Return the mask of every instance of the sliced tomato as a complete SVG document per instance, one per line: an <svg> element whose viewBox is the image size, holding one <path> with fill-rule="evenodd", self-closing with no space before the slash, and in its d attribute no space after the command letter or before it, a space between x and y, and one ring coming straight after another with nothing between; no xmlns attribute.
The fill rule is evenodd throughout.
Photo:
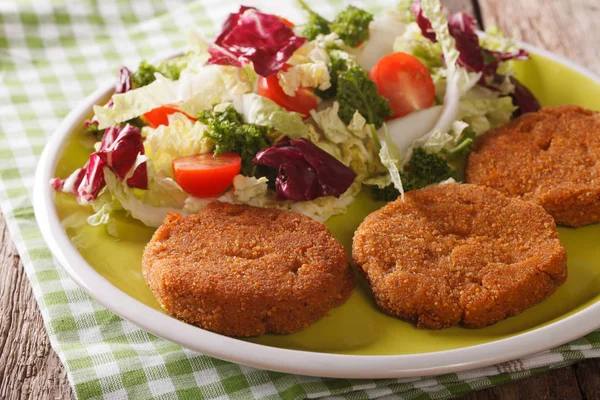
<svg viewBox="0 0 600 400"><path fill-rule="evenodd" d="M435 97L435 87L432 79L427 67L416 58L409 54L398 52L386 56L380 59L370 72L369 76L376 83L379 94L389 100L392 109L394 113L392 118L396 118L404 116L418 110L428 108L434 105Z"/></svg>
<svg viewBox="0 0 600 400"><path fill-rule="evenodd" d="M169 115L177 112L185 114L191 121L196 121L196 118L191 117L179 110L168 106L162 106L148 112L143 115L147 122L150 127L155 128L161 125L168 125L168 117Z"/></svg>
<svg viewBox="0 0 600 400"><path fill-rule="evenodd" d="M172 167L175 180L185 192L195 197L204 198L215 197L231 186L234 177L239 173L241 166L241 157L235 153L226 153L218 155L214 155L211 153L196 155L177 158L172 161Z"/></svg>
<svg viewBox="0 0 600 400"><path fill-rule="evenodd" d="M317 109L317 99L312 89L306 88L300 88L296 91L295 96L288 96L280 86L277 78L277 74L274 74L268 77L259 77L258 82L258 94L270 99L282 107L290 111L293 111L302 114L306 119L310 114L310 110Z"/></svg>

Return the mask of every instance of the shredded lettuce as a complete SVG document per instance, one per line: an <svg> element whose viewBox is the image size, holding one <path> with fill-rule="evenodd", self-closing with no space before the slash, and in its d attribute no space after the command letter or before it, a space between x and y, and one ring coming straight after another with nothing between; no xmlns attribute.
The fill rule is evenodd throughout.
<svg viewBox="0 0 600 400"><path fill-rule="evenodd" d="M286 95L294 97L299 88L317 88L320 90L325 90L331 87L330 76L327 64L323 61L316 61L316 62L300 64L292 66L286 70L280 70L277 74L279 84Z"/></svg>
<svg viewBox="0 0 600 400"><path fill-rule="evenodd" d="M417 58L427 67L431 74L433 80L436 82L445 77L446 73L444 64L444 60L442 56L442 48L440 42L434 42L423 36L417 23L413 22L407 26L405 32L396 38L393 47L393 52L402 52L410 54Z"/></svg>
<svg viewBox="0 0 600 400"><path fill-rule="evenodd" d="M344 213L349 205L353 202L360 191L361 187L361 182L355 182L338 198L331 196L322 197L309 201L290 202L287 206L289 210L308 216L320 222L324 222L335 215Z"/></svg>
<svg viewBox="0 0 600 400"><path fill-rule="evenodd" d="M235 204L246 204L258 207L275 207L277 204L272 193L268 192L267 178L263 177L259 178L236 175L234 178L232 188L227 192L219 197L217 200ZM184 207L184 211L188 213L197 213L209 203L216 199L202 199L190 197L186 200Z"/></svg>
<svg viewBox="0 0 600 400"><path fill-rule="evenodd" d="M483 49L500 53L506 53L519 51L520 47L511 39L507 37L496 27L490 27L486 29L485 34L479 37L479 43ZM496 71L497 74L502 75L513 75L514 60L508 60L503 62L502 62Z"/></svg>
<svg viewBox="0 0 600 400"><path fill-rule="evenodd" d="M472 87L478 81L468 80L464 85L460 85L461 76L467 72L458 66L458 60L460 53L458 52L454 38L450 35L448 27L448 21L439 0L422 0L421 5L424 13L431 23L432 28L439 43L440 43L447 69L446 76L446 92L444 98L443 110L440 117L429 134L439 131L444 132L449 130L452 124L457 118L461 93L465 93L468 89L464 87L468 84Z"/></svg>
<svg viewBox="0 0 600 400"><path fill-rule="evenodd" d="M239 113L244 116L244 121L247 123L263 126L271 127L277 131L293 139L305 137L307 133L307 127L304 123L300 114L288 111L281 107L271 100L259 95L252 93L236 96L233 100L233 105Z"/></svg>
<svg viewBox="0 0 600 400"><path fill-rule="evenodd" d="M294 211L319 221L324 222L332 216L338 214L344 213L349 205L352 203L360 191L361 186L360 182L356 182L351 185L349 189L338 198L331 196L322 197L309 201L301 201L295 202L289 201L277 202L273 192L268 190L267 178L263 177L259 178L237 175L234 179L232 189L215 200L236 204L246 204L258 207L275 208ZM206 205L216 199L200 199L191 197L186 200L184 208L184 212L189 214L196 213L203 209Z"/></svg>
<svg viewBox="0 0 600 400"><path fill-rule="evenodd" d="M112 97L114 104L112 109L94 105L94 112L101 129L132 119L161 106L167 105L176 108L189 115L193 116L217 103L230 100L234 95L251 92L253 88L252 80L247 73L247 69L228 66L206 65L194 72L187 69L182 71L177 81L169 80L157 72L155 81L146 86L120 94L116 94Z"/></svg>
<svg viewBox="0 0 600 400"><path fill-rule="evenodd" d="M368 124L365 118L356 110L349 124L345 125L338 113L339 105L335 101L332 106L318 112L311 110L311 116L323 134L321 135L314 131L313 136L308 138L321 148L340 160L357 174L357 182L381 173L385 170L378 157L378 148L371 133L375 130L373 125Z"/></svg>
<svg viewBox="0 0 600 400"><path fill-rule="evenodd" d="M193 122L183 114L179 113L169 114L169 126L162 125L155 129L147 127L142 130L146 137L144 144L145 154L151 160L156 171L167 177L172 177L172 168L171 163L174 158L206 153L214 151L214 142L203 134L206 128L201 122Z"/></svg>
<svg viewBox="0 0 600 400"><path fill-rule="evenodd" d="M149 202L148 193L153 192L154 197L157 193L151 189L147 191L145 195L139 198L135 195L134 189L130 188L116 177L111 171L105 168L105 177L107 185L106 189L113 197L123 209L130 213L132 217L151 227L159 227L163 222L168 212L181 212L181 207L166 206L160 205L155 205ZM107 216L104 221L111 221ZM104 207L112 207L105 204Z"/></svg>
<svg viewBox="0 0 600 400"><path fill-rule="evenodd" d="M371 136L372 131L371 127L367 122L365 118L357 110L354 114L352 119L349 124L347 128L351 132L357 137L363 139Z"/></svg>
<svg viewBox="0 0 600 400"><path fill-rule="evenodd" d="M435 131L435 132L427 137L425 141L418 141L415 143L415 147L423 148L430 153L439 153L445 150L449 151L457 147L461 138L463 132L468 126L468 124L462 121L455 121L448 132Z"/></svg>
<svg viewBox="0 0 600 400"><path fill-rule="evenodd" d="M380 141L384 140L393 143L400 155L399 160L401 161L400 168L410 159L412 150L418 140L426 141L428 137L439 131L432 131L443 110L443 106L434 106L429 108L414 112L404 117L395 119L387 122L384 127L380 128L377 132ZM427 132L431 132L428 136Z"/></svg>
<svg viewBox="0 0 600 400"><path fill-rule="evenodd" d="M87 223L92 226L106 225L112 231L114 231L114 221L111 220L112 212L123 209L119 202L105 189L96 200L91 203L93 209L95 213L87 218Z"/></svg>
<svg viewBox="0 0 600 400"><path fill-rule="evenodd" d="M504 124L510 121L512 115L516 108L513 104L512 98L508 96L492 99L484 99L464 100L460 102L459 111L457 118L467 123L474 130L476 135L479 136L491 129Z"/></svg>
<svg viewBox="0 0 600 400"><path fill-rule="evenodd" d="M383 126L383 134L380 138L381 147L379 153L379 157L382 163L388 171L390 179L396 190L398 190L403 201L404 199L404 190L400 174L400 170L399 166L403 165L405 161L402 156L401 152L391 139L386 123ZM376 183L380 187L382 182L378 181L371 181L370 184Z"/></svg>
<svg viewBox="0 0 600 400"><path fill-rule="evenodd" d="M332 106L318 112L315 109L310 111L312 117L315 122L323 132L326 138L332 142L337 144L341 143L351 136L345 123L339 118L339 104L336 100Z"/></svg>

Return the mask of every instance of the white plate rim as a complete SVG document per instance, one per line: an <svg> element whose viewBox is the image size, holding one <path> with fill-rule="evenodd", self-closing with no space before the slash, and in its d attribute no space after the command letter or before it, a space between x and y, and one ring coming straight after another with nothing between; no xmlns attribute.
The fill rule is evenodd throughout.
<svg viewBox="0 0 600 400"><path fill-rule="evenodd" d="M97 90L89 96L65 118L50 138L39 160L34 181L33 202L35 215L42 235L55 258L77 285L109 310L149 332L187 348L220 359L257 368L294 374L335 378L364 379L418 377L458 372L492 365L534 354L576 339L600 327L600 301L593 304L564 319L516 336L488 343L451 350L405 355L345 355L286 349L257 344L213 333L180 321L142 303L118 289L89 265L73 245L61 225L57 214L49 181L52 177L64 142L82 119L97 102L114 90L112 85ZM557 62L600 84L600 76L563 57L531 45L519 43L526 50Z"/></svg>

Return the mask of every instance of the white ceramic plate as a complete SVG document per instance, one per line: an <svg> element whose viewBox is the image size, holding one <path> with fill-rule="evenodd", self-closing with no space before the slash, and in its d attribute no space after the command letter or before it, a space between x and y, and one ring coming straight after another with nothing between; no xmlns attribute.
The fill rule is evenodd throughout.
<svg viewBox="0 0 600 400"><path fill-rule="evenodd" d="M49 181L53 176L60 152L70 134L77 129L80 122L89 112L92 106L108 96L114 88L110 85L95 92L67 116L50 139L40 159L35 178L34 197L34 210L41 231L52 253L74 281L90 295L110 310L147 331L191 349L217 358L263 369L314 376L352 378L378 378L413 377L455 372L486 366L518 358L551 348L587 334L600 326L600 301L570 316L549 325L516 336L490 343L453 350L409 355L377 356L342 355L283 349L256 344L216 334L174 319L136 300L118 289L91 267L73 245L61 225L57 214ZM522 45L529 51L553 60L599 83L600 79L592 73L554 54L530 46Z"/></svg>

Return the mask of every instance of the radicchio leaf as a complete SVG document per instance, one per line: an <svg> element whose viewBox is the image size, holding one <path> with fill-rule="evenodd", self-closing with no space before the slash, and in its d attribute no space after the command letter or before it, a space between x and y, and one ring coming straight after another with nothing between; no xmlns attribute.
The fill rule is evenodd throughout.
<svg viewBox="0 0 600 400"><path fill-rule="evenodd" d="M92 153L88 161L83 168L85 173L77 190L78 201L81 202L81 198L85 204L95 201L101 191L106 185L103 168L105 164L103 160L96 153Z"/></svg>
<svg viewBox="0 0 600 400"><path fill-rule="evenodd" d="M449 32L455 39L456 47L460 54L458 60L459 65L473 72L482 72L484 76L491 77L495 75L501 63L510 60L524 60L528 58L528 53L522 49L510 52L496 52L485 49L480 46L478 37L476 32L477 24L474 18L462 12L449 15L448 20L448 26ZM417 23L421 29L422 35L434 42L437 41L435 33L432 28L430 22L423 13L421 7L421 0L414 0L411 9Z"/></svg>
<svg viewBox="0 0 600 400"><path fill-rule="evenodd" d="M280 70L295 51L304 44L306 38L295 35L292 29L285 24L280 18L274 15L261 13L256 8L241 6L238 12L230 14L223 26L222 30L209 50L211 57L208 61L209 64L230 65L240 67L252 61L256 73L265 77L272 75Z"/></svg>
<svg viewBox="0 0 600 400"><path fill-rule="evenodd" d="M117 77L117 81L115 84L115 89L114 94L120 94L125 93L132 89L132 82L131 71L126 67L122 67L119 71ZM109 102L104 106L108 108L112 108L113 104L112 96Z"/></svg>
<svg viewBox="0 0 600 400"><path fill-rule="evenodd" d="M324 196L334 196L339 198L352 184L356 176L354 172L335 158L306 139L291 140L287 136L278 142L272 147L260 151L253 160L254 164L266 166L277 169L278 173L275 183L277 201L289 200L296 201L312 200Z"/></svg>
<svg viewBox="0 0 600 400"><path fill-rule="evenodd" d="M477 25L476 21L466 13L460 12L448 16L448 25L449 33L455 38L456 47L459 52L458 64L463 67L471 71L482 72L486 69L486 65L484 61L484 52L479 44L479 40L475 30Z"/></svg>
<svg viewBox="0 0 600 400"><path fill-rule="evenodd" d="M122 67L119 71L117 76L117 80L115 84L114 94L119 94L127 92L132 89L132 79L131 72L127 67ZM98 122L95 116L90 120L86 120L84 123L85 128L90 131L97 131ZM111 97L104 107L109 108L113 108L113 100L111 95ZM92 127L93 124L96 127Z"/></svg>
<svg viewBox="0 0 600 400"><path fill-rule="evenodd" d="M76 197L79 204L86 204L95 201L102 189L106 186L103 169L105 163L96 153L92 153L84 166L76 170L66 179L61 179L55 178L51 180L51 186L57 191L68 193L73 193Z"/></svg>
<svg viewBox="0 0 600 400"><path fill-rule="evenodd" d="M423 36L436 43L436 35L433 29L429 20L425 16L422 10L421 5L421 0L414 0L411 6L411 10L416 22L421 30Z"/></svg>
<svg viewBox="0 0 600 400"><path fill-rule="evenodd" d="M106 185L103 168L108 166L120 180L125 179L135 165L138 155L144 153L141 133L138 128L128 124L126 125L107 128L98 151L91 154L89 159L83 167L75 171L66 179L53 178L50 183L55 190L75 194L79 203L86 204L95 201L101 191ZM146 163L144 162L137 166L134 172L127 180L128 186L143 189L148 189L148 179Z"/></svg>
<svg viewBox="0 0 600 400"><path fill-rule="evenodd" d="M513 101L513 104L519 108L513 112L513 117L517 117L525 113L538 111L541 107L539 102L530 90L524 85L514 77L510 77L511 82L514 86L514 92L511 96Z"/></svg>
<svg viewBox="0 0 600 400"><path fill-rule="evenodd" d="M97 153L120 180L125 179L127 175L134 166L139 154L144 154L143 140L140 131L137 127L128 124L124 126L114 126L106 129L99 149ZM128 186L147 190L148 180L145 162L138 166L132 175L127 181Z"/></svg>

